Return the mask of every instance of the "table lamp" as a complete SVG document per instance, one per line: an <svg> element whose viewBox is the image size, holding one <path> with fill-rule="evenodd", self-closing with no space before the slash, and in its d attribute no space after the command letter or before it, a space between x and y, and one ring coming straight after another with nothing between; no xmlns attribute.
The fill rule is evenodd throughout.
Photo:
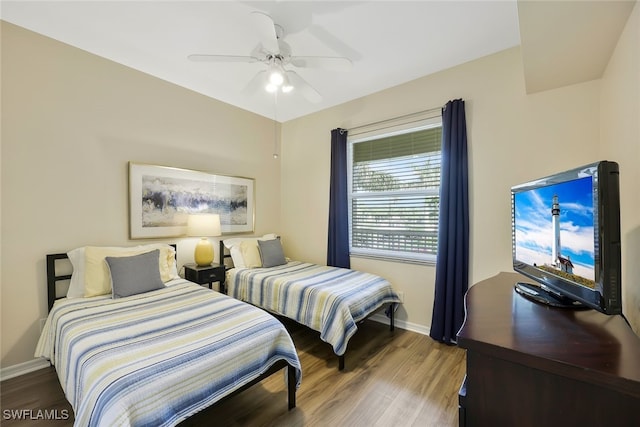
<svg viewBox="0 0 640 427"><path fill-rule="evenodd" d="M211 264L214 258L214 249L208 237L221 236L220 216L217 214L193 214L188 216L187 227L187 235L194 237L201 237L200 241L196 244L194 255L195 261L198 266L206 266Z"/></svg>

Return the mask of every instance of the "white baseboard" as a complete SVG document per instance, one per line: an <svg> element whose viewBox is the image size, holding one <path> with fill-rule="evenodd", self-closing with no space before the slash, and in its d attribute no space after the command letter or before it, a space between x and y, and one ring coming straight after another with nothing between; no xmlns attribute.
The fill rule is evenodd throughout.
<svg viewBox="0 0 640 427"><path fill-rule="evenodd" d="M400 320L396 318L394 321L394 326L403 329L411 331L425 335L429 335L430 329L422 325L417 324L404 321ZM390 319L386 315L382 313L377 313L368 318L374 321L388 325L390 323Z"/></svg>
<svg viewBox="0 0 640 427"><path fill-rule="evenodd" d="M5 368L0 369L0 381L2 381L22 375L31 372L41 369L49 367L50 365L48 361L41 358L33 359L33 360L15 365L9 366Z"/></svg>

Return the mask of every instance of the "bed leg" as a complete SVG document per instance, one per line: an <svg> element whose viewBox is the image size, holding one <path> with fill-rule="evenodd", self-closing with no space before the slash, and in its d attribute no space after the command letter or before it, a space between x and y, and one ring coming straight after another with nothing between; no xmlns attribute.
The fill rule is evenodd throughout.
<svg viewBox="0 0 640 427"><path fill-rule="evenodd" d="M395 309L395 303L391 303L390 308L390 331L394 331L395 327L394 323Z"/></svg>
<svg viewBox="0 0 640 427"><path fill-rule="evenodd" d="M296 407L296 369L292 365L287 365L288 391L288 409L291 410Z"/></svg>
<svg viewBox="0 0 640 427"><path fill-rule="evenodd" d="M345 356L343 355L339 355L341 356L338 356L339 367L339 371L343 371L345 366Z"/></svg>

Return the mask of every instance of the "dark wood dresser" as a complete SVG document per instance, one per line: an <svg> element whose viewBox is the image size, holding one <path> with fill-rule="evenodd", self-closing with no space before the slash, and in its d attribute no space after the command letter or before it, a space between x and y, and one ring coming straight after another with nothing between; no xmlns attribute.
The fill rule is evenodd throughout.
<svg viewBox="0 0 640 427"><path fill-rule="evenodd" d="M467 350L467 371L464 383L460 389L460 426L590 426L640 426L640 340L620 315L608 316L593 310L577 310L553 308L533 302L516 293L513 288L516 281L531 281L516 273L502 273L471 286L465 297L466 319L458 334L458 345Z"/></svg>

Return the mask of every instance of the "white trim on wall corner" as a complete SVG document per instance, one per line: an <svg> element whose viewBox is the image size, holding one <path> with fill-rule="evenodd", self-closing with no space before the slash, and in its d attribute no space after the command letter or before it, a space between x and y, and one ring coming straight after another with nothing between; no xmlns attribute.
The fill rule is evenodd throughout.
<svg viewBox="0 0 640 427"><path fill-rule="evenodd" d="M2 381L32 372L41 369L49 367L50 365L48 361L41 358L33 359L33 360L15 365L9 366L5 368L0 369L0 381Z"/></svg>
<svg viewBox="0 0 640 427"><path fill-rule="evenodd" d="M400 320L396 318L394 322L395 327L415 332L421 334L425 335L429 335L430 329L426 326ZM389 325L390 320L385 314L381 313L377 313L369 317L371 320L388 325Z"/></svg>

